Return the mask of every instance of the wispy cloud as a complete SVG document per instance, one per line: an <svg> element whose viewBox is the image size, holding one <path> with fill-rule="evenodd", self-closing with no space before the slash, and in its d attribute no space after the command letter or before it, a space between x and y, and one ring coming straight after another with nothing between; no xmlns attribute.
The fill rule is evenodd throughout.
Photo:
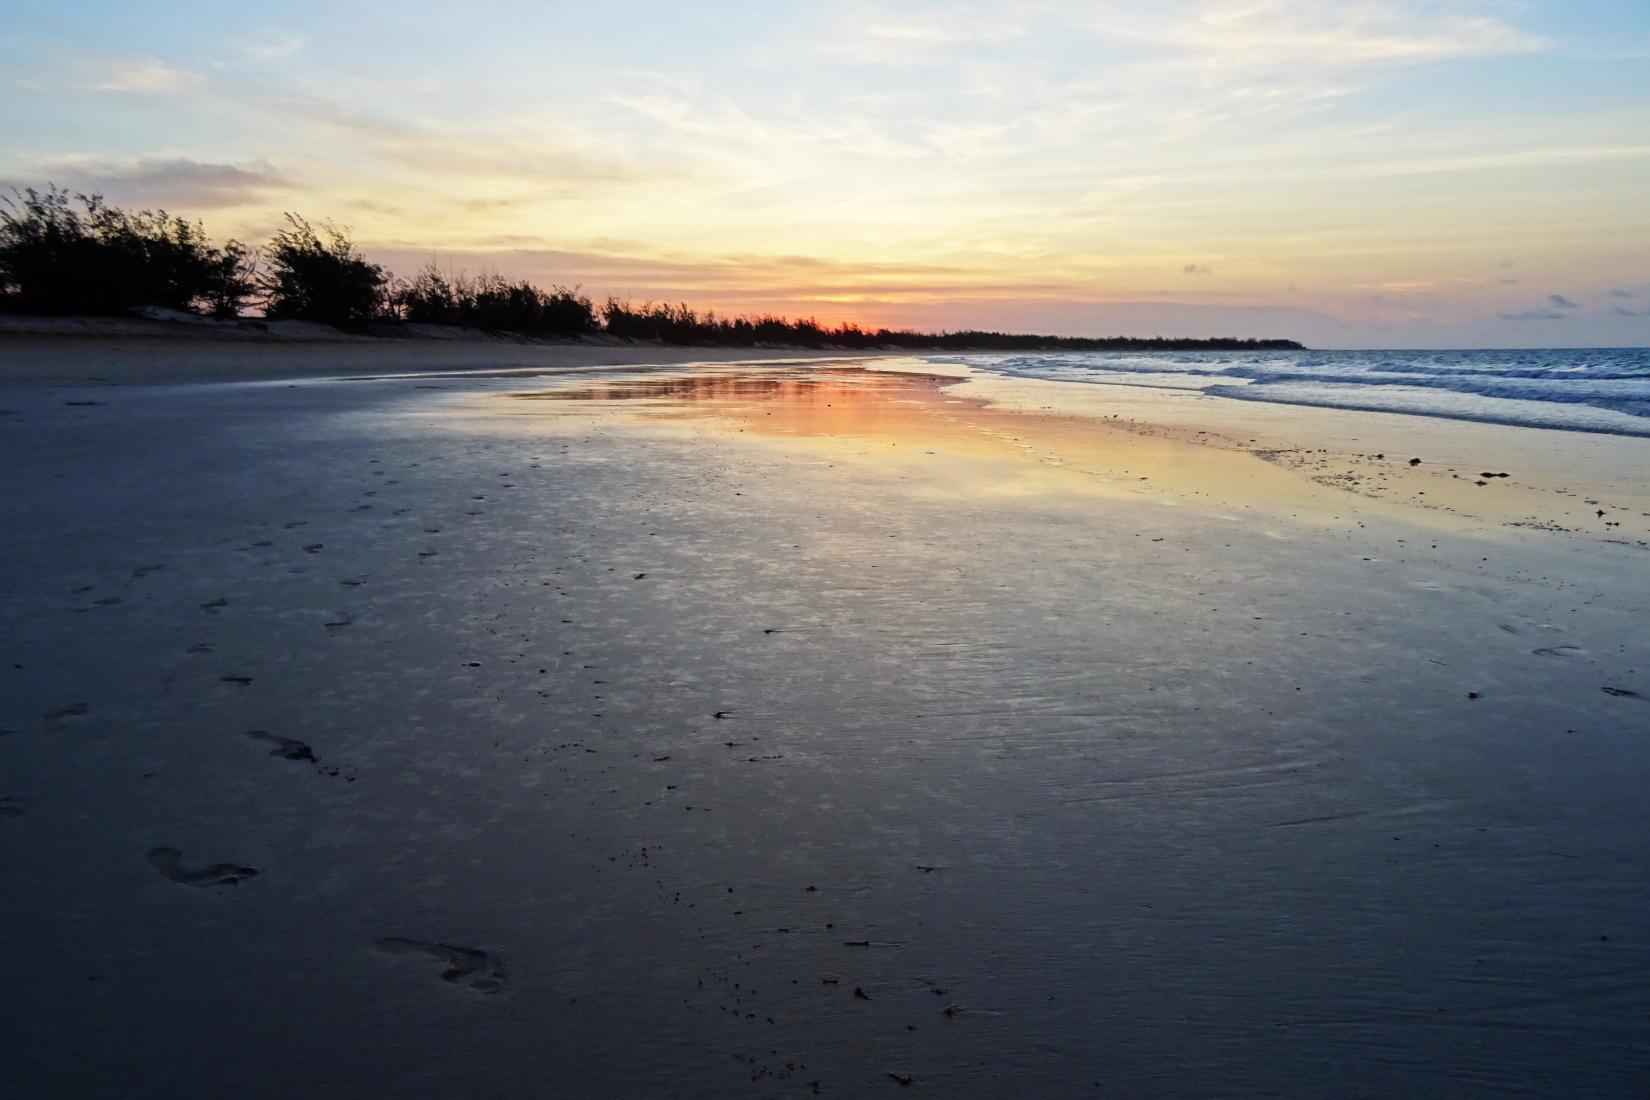
<svg viewBox="0 0 1650 1100"><path fill-rule="evenodd" d="M250 57L266 60L286 58L300 53L307 44L307 39L304 35L290 31L265 29L239 47L242 53Z"/></svg>
<svg viewBox="0 0 1650 1100"><path fill-rule="evenodd" d="M154 58L140 58L111 63L104 70L87 81L85 86L97 91L121 93L150 94L173 92L198 84L202 78L198 73L178 68Z"/></svg>
<svg viewBox="0 0 1650 1100"><path fill-rule="evenodd" d="M1555 309L1564 310L1575 310L1580 308L1578 304L1574 301L1561 294L1554 293L1550 295L1548 301L1549 305Z"/></svg>
<svg viewBox="0 0 1650 1100"><path fill-rule="evenodd" d="M972 23L955 11L939 13L921 21L872 19L858 27L857 38L885 42L912 44L929 48L970 42L993 41L1023 37L1026 33L1023 25L994 18L989 24Z"/></svg>
<svg viewBox="0 0 1650 1100"><path fill-rule="evenodd" d="M1527 310L1516 312L1503 312L1498 315L1502 320L1517 322L1566 320L1567 314L1553 310Z"/></svg>
<svg viewBox="0 0 1650 1100"><path fill-rule="evenodd" d="M1134 4L1107 3L1090 23L1100 33L1131 39L1141 39L1191 55L1207 68L1236 70L1304 65L1316 68L1400 65L1533 51L1545 48L1545 40L1475 6L1448 2L1421 4L1399 0L1203 0L1191 3L1153 5L1148 15Z"/></svg>
<svg viewBox="0 0 1650 1100"><path fill-rule="evenodd" d="M73 190L102 194L122 204L172 206L181 210L209 209L242 205L263 200L288 187L291 182L271 164L261 161L239 164L203 162L182 157L149 157L126 161L82 157L37 162L29 166L29 179L20 182L30 185L46 179Z"/></svg>
<svg viewBox="0 0 1650 1100"><path fill-rule="evenodd" d="M1022 18L1006 6L991 3L937 6L923 4L842 6L826 9L823 32L814 36L811 53L855 66L918 65L944 65L956 51L991 44L1000 44L1028 37L1028 26Z"/></svg>

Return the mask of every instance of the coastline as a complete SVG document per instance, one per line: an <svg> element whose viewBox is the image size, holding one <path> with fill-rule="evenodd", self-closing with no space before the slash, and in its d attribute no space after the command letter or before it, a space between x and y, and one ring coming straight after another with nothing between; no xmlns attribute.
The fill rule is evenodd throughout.
<svg viewBox="0 0 1650 1100"><path fill-rule="evenodd" d="M93 387L424 375L554 377L582 374L787 362L800 366L863 365L873 370L947 376L946 393L1004 413L1036 418L1030 428L1071 455L1089 448L1086 432L1122 433L1261 459L1332 491L1305 508L1323 510L1356 505L1390 517L1427 513L1435 520L1553 532L1650 549L1650 484L1637 472L1650 467L1650 438L1482 422L1395 412L1244 401L1190 391L1010 377L969 366L966 353L915 354L896 350L850 353L817 349L678 347L617 342L516 340L460 329L460 338L354 336L329 327L294 324L289 333L225 336L218 328L180 331L177 324L139 319L49 332L0 330L0 389L45 385ZM1203 470L1177 485L1183 498L1212 495L1195 477L1210 477L1232 489L1217 460L1170 463L1169 471ZM1299 485L1268 484L1244 498L1243 506L1294 501ZM1050 462L1073 461L1050 452Z"/></svg>

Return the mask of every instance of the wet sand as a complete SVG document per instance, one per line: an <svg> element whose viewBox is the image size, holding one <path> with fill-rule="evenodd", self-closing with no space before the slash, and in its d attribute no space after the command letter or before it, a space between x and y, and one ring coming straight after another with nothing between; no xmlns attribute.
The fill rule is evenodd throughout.
<svg viewBox="0 0 1650 1100"><path fill-rule="evenodd" d="M692 366L626 374L10 388L0 401L8 491L0 502L0 854L11 888L1 914L8 1084L24 1096L507 1096L1636 1095L1650 1070L1650 803L1650 557L1629 536L1541 530L1346 489L1261 455L1324 429L1308 409L1239 438L1231 423L1120 404L1136 423L1104 425L1067 401L1020 413L976 382L845 369ZM1562 446L1528 432L1507 436L1503 465ZM1458 425L1403 440L1437 463Z"/></svg>
<svg viewBox="0 0 1650 1100"><path fill-rule="evenodd" d="M98 387L413 374L456 372L472 375L514 372L604 370L612 367L757 360L819 361L823 353L807 349L691 348L594 341L526 341L472 333L467 339L351 337L337 330L295 322L278 323L300 328L297 334L193 332L151 322L107 322L108 334L95 321L79 320L67 331L31 331L0 315L0 394L9 387L54 385Z"/></svg>

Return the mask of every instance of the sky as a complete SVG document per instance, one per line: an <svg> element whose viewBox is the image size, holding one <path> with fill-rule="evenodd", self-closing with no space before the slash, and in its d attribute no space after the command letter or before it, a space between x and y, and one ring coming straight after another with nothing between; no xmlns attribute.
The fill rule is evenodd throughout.
<svg viewBox="0 0 1650 1100"><path fill-rule="evenodd" d="M370 257L408 275L426 263L579 286L594 295L881 325L1114 335L1281 335L1325 347L1650 346L1650 4L1643 0L1118 0L1071 2L666 3L230 3L0 0L0 184L63 186L200 218L213 237L264 240L288 210L346 225Z"/></svg>

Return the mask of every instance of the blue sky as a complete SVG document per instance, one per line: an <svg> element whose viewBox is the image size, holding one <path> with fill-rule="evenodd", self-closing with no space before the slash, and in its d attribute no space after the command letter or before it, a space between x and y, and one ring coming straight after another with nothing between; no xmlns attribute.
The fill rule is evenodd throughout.
<svg viewBox="0 0 1650 1100"><path fill-rule="evenodd" d="M1650 344L1650 3L1621 0L1162 0L1158 3L550 4L49 4L0 1L0 181L59 184L200 216L214 235L261 239L288 209L349 224L367 251L406 271L427 261L583 285L594 293L881 323L1129 333L1293 335L1324 346Z"/></svg>

